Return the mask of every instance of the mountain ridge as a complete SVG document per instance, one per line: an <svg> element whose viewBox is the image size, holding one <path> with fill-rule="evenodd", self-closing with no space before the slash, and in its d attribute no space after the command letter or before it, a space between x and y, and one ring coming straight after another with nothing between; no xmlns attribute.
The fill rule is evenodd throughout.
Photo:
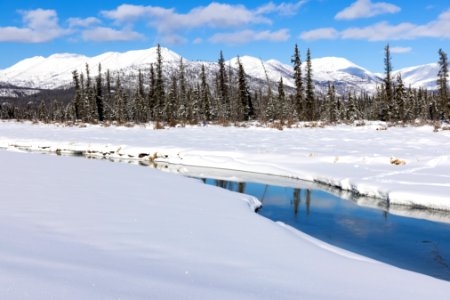
<svg viewBox="0 0 450 300"><path fill-rule="evenodd" d="M91 57L74 53L56 53L47 57L37 56L22 60L7 68L0 70L0 81L23 88L36 89L54 89L69 86L72 82L72 71L84 72L86 63L90 65L91 73L94 77L97 73L97 66L101 63L103 71L109 70L122 73L135 73L139 70L148 70L150 64L156 62L156 47L146 49L121 52L107 52ZM380 75L372 72L342 57L324 57L312 59L313 77L318 91L325 92L329 81L335 83L338 93L359 92L375 93L377 86L381 85L383 81ZM248 76L255 79L255 85L261 85L267 81L267 76L272 85L282 77L284 84L288 87L294 87L292 66L286 64L274 59L264 60L251 56L245 55L227 60L225 64L235 68L237 64L237 58L241 61ZM405 85L417 88L421 87L435 90L438 65L432 63L423 65L404 68L393 72L394 77L401 73ZM176 71L182 56L167 48L162 47L161 52L163 59L164 71L172 72ZM198 70L202 63L208 69L211 76L218 69L217 62L205 61L191 61L183 58L184 65L193 70Z"/></svg>

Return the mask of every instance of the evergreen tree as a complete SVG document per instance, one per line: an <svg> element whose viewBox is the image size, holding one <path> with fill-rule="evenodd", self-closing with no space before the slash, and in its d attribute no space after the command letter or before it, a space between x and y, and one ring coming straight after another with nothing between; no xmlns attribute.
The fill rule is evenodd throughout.
<svg viewBox="0 0 450 300"><path fill-rule="evenodd" d="M111 120L113 115L112 108L113 104L112 103L112 93L111 76L109 68L106 73L106 97L104 103L104 114L107 119Z"/></svg>
<svg viewBox="0 0 450 300"><path fill-rule="evenodd" d="M306 97L305 118L306 120L311 121L315 120L315 114L314 109L315 100L314 89L312 64L311 59L311 53L309 47L307 51L306 72Z"/></svg>
<svg viewBox="0 0 450 300"><path fill-rule="evenodd" d="M299 50L297 44L295 44L294 54L292 58L291 57L291 62L293 65L294 72L295 92L294 99L296 108L296 112L299 119L303 119L303 107L304 97L303 82L302 75L301 62Z"/></svg>
<svg viewBox="0 0 450 300"><path fill-rule="evenodd" d="M177 117L176 113L178 98L178 93L177 78L175 74L174 73L171 77L171 82L167 100L166 102L165 113L167 120L168 121L170 125L175 125Z"/></svg>
<svg viewBox="0 0 450 300"><path fill-rule="evenodd" d="M385 106L387 110L385 113L386 113L385 119L390 120L392 119L393 112L394 106L393 92L392 75L391 76L392 70L392 64L391 62L390 47L388 43L385 47L385 56L384 60L385 68L385 76L384 80L385 94L386 99L385 100L386 104Z"/></svg>
<svg viewBox="0 0 450 300"><path fill-rule="evenodd" d="M239 99L238 103L239 107L238 112L239 120L243 121L250 120L254 115L253 104L248 89L245 71L243 66L238 56L238 81Z"/></svg>
<svg viewBox="0 0 450 300"><path fill-rule="evenodd" d="M165 92L163 74L163 63L160 44L158 44L157 47L157 53L156 72L155 93L156 107L157 111L155 116L157 121L161 121L163 116L165 104Z"/></svg>
<svg viewBox="0 0 450 300"><path fill-rule="evenodd" d="M80 93L82 101L81 102L81 119L85 122L87 122L89 118L89 102L87 96L85 85L84 74L82 73L80 73L80 80L79 78L80 86Z"/></svg>
<svg viewBox="0 0 450 300"><path fill-rule="evenodd" d="M393 108L393 114L392 114L395 119L396 120L400 120L405 121L405 114L406 100L405 89L402 78L401 79L401 74L398 74L395 87L394 103Z"/></svg>
<svg viewBox="0 0 450 300"><path fill-rule="evenodd" d="M328 120L331 122L336 122L338 117L337 105L337 101L335 89L335 86L329 82L328 84L327 99L327 104Z"/></svg>
<svg viewBox="0 0 450 300"><path fill-rule="evenodd" d="M98 74L96 82L96 103L98 119L100 122L104 121L104 113L103 94L103 89L101 64L99 64L98 67Z"/></svg>
<svg viewBox="0 0 450 300"><path fill-rule="evenodd" d="M220 52L218 61L219 69L217 76L218 90L222 115L224 118L228 118L227 112L228 112L230 108L229 109L228 85L227 72L225 66L225 62L224 58L223 53L221 50Z"/></svg>
<svg viewBox="0 0 450 300"><path fill-rule="evenodd" d="M200 74L201 79L200 92L200 96L201 106L203 118L204 121L210 121L211 119L210 108L211 110L210 103L210 97L209 95L210 93L206 78L206 74L204 65L202 65L201 70L201 76Z"/></svg>
<svg viewBox="0 0 450 300"><path fill-rule="evenodd" d="M149 79L149 91L147 95L147 100L148 114L147 118L151 120L152 119L153 119L156 114L156 109L155 111L156 103L155 97L156 93L156 78L153 64L154 63L150 64Z"/></svg>
<svg viewBox="0 0 450 300"><path fill-rule="evenodd" d="M90 69L88 64L86 63L85 68L86 66L86 92L85 94L86 100L85 100L87 113L86 117L86 121L88 122L92 122L92 121L97 119L97 109L95 93L90 74Z"/></svg>
<svg viewBox="0 0 450 300"><path fill-rule="evenodd" d="M138 81L135 96L135 111L136 121L139 122L143 123L147 121L147 117L148 115L147 110L147 106L145 102L146 96L145 94L144 81L143 75L140 69L138 72Z"/></svg>
<svg viewBox="0 0 450 300"><path fill-rule="evenodd" d="M180 58L179 71L179 79L178 77L179 85L179 97L178 95L179 100L178 115L181 120L184 121L187 119L187 111L188 107L187 94L186 82L185 73L185 67L183 62L183 58Z"/></svg>
<svg viewBox="0 0 450 300"><path fill-rule="evenodd" d="M37 115L37 119L45 122L46 124L48 121L48 115L45 103L44 101L41 101L39 105Z"/></svg>
<svg viewBox="0 0 450 300"><path fill-rule="evenodd" d="M276 119L277 109L276 104L274 100L271 83L264 63L261 59L261 62L265 75L267 87L267 99L265 105L265 118L266 118L270 121L272 121Z"/></svg>
<svg viewBox="0 0 450 300"><path fill-rule="evenodd" d="M448 86L448 78L449 74L448 67L448 58L446 52L439 48L439 62L438 60L439 68L438 77L437 81L439 97L440 99L440 103L441 117L446 118L450 118L450 100Z"/></svg>
<svg viewBox="0 0 450 300"><path fill-rule="evenodd" d="M115 109L115 119L121 123L125 122L127 117L126 114L126 109L124 96L121 84L120 76L118 74L117 77L115 87Z"/></svg>
<svg viewBox="0 0 450 300"><path fill-rule="evenodd" d="M347 114L347 120L353 122L359 119L360 119L360 113L357 108L355 100L356 97L353 95L352 97L352 94L349 94L348 101L348 107L346 112Z"/></svg>
<svg viewBox="0 0 450 300"><path fill-rule="evenodd" d="M75 117L76 120L80 120L82 117L82 94L81 87L80 85L78 72L75 69L72 73L75 90L75 95L73 103L74 103Z"/></svg>
<svg viewBox="0 0 450 300"><path fill-rule="evenodd" d="M283 80L281 76L278 85L278 103L276 113L276 119L283 121L283 119L285 119L287 113L286 110L287 103L286 102L286 96L285 94Z"/></svg>

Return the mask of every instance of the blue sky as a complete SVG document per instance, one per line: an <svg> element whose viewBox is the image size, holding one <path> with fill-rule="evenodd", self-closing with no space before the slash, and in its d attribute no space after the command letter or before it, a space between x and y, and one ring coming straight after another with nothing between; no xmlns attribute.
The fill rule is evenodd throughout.
<svg viewBox="0 0 450 300"><path fill-rule="evenodd" d="M386 42L391 45L394 69L436 61L439 47L450 52L450 2L446 0L423 1L419 0L359 0L245 1L127 1L105 0L96 1L18 0L19 1L0 1L0 68L5 68L24 58L39 55L45 56L61 52L79 53L92 56L108 51L123 51L150 48L158 42L190 60L217 60L219 51L223 50L226 59L239 55L250 55L268 59L274 58L288 64L292 54L294 43L298 43L302 56L310 47L313 57L335 56L344 57L375 72L383 72L383 49Z"/></svg>

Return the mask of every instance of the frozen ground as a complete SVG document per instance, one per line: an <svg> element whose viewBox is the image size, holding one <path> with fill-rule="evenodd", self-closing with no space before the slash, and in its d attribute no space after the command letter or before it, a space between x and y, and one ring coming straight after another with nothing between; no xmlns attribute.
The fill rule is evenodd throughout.
<svg viewBox="0 0 450 300"><path fill-rule="evenodd" d="M147 160L151 159L176 164L229 169L292 177L329 184L343 189L356 191L362 194L389 200L390 204L396 204L450 210L450 131L433 132L432 126L412 127L389 127L386 131L383 123L370 123L366 126L340 126L320 128L286 129L282 131L264 128L244 128L211 126L157 130L141 127L134 128L89 126L84 128L47 125L32 125L28 123L4 122L0 124L0 147L9 148L24 148L39 151L78 152L86 155Z"/></svg>
<svg viewBox="0 0 450 300"><path fill-rule="evenodd" d="M253 198L205 185L195 180L150 169L110 163L104 161L0 151L0 185L2 193L0 215L0 299L7 299L381 299L425 299L449 299L450 283L369 260L325 244L281 224L274 223L254 213L257 202ZM56 130L45 138L57 137ZM74 133L65 137L76 138Z"/></svg>

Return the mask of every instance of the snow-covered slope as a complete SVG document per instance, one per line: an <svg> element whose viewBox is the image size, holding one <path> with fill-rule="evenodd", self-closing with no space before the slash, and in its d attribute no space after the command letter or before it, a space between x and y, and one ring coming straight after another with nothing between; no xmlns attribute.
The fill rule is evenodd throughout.
<svg viewBox="0 0 450 300"><path fill-rule="evenodd" d="M129 76L130 80L134 79L138 69L148 70L150 63L156 63L156 48L124 52L107 52L94 57L88 57L83 55L66 53L56 54L46 57L38 56L23 60L8 68L0 71L0 81L20 87L32 88L51 89L68 86L72 81L72 71L84 72L86 63L90 66L92 75L97 75L97 67L100 63L104 71L108 69L113 72L120 72ZM366 91L370 93L375 92L376 86L382 84L381 75L373 73L366 69L351 62L345 58L331 57L312 59L313 77L317 90L325 92L329 82L334 82L338 94ZM266 74L274 87L282 76L285 86L294 87L292 66L273 60L262 61L259 57L243 56L239 58L250 80L250 86L259 88L266 84ZM432 64L402 69L393 74L401 72L406 85L417 87L435 88L435 80L438 68L436 64ZM218 67L216 62L190 61L184 59L188 79L193 80L198 79L201 65L205 65L209 80L212 84ZM169 77L178 67L181 56L166 48L161 48L164 66L164 74ZM226 64L236 68L238 57L228 60Z"/></svg>
<svg viewBox="0 0 450 300"><path fill-rule="evenodd" d="M96 67L101 63L103 70L109 69L113 71L123 70L132 67L144 67L156 62L156 49L152 48L144 50L130 51L122 53L114 52L109 52L93 57L87 57L82 55L65 53L52 55L46 58L38 56L21 61L9 68L0 71L0 80L14 85L26 87L51 89L70 84L72 80L72 71L77 70L80 72L85 70L86 62L91 68L92 75L97 73ZM162 55L166 63L179 62L180 56L166 48L161 48Z"/></svg>
<svg viewBox="0 0 450 300"><path fill-rule="evenodd" d="M358 92L363 91L374 92L377 85L381 83L381 78L369 71L351 62L344 58L332 57L323 57L325 58L312 59L313 78L315 82L317 90L324 92L329 82L335 83L338 94L354 91ZM257 58L249 56L244 56L239 58L247 74L255 78L266 80L265 70L270 81L277 82L282 76L284 84L291 87L295 86L293 78L293 73L292 66L284 64L276 60L263 61ZM228 61L232 66L237 67L238 58L234 58ZM306 67L303 63L303 74L306 74Z"/></svg>
<svg viewBox="0 0 450 300"><path fill-rule="evenodd" d="M414 88L418 88L435 89L437 88L436 79L437 81L437 76L439 69L438 63L431 63L433 64L428 64L417 66L401 69L393 73L395 77L399 74L401 74L403 80L406 86L410 86Z"/></svg>
<svg viewBox="0 0 450 300"><path fill-rule="evenodd" d="M366 91L370 93L375 92L376 86L381 84L382 79L373 73L364 68L357 65L344 58L332 57L325 57L323 58L313 59L312 64L313 72L315 81L322 87L330 82L334 83L338 92L343 93L357 91L355 92Z"/></svg>

